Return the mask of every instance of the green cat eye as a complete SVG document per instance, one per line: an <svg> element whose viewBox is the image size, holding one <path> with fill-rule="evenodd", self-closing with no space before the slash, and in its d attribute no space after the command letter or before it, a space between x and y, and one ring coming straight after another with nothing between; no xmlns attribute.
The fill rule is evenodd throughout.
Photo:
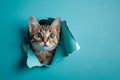
<svg viewBox="0 0 120 80"><path fill-rule="evenodd" d="M52 32L49 36L51 37L49 38L54 38L55 37L53 33Z"/></svg>
<svg viewBox="0 0 120 80"><path fill-rule="evenodd" d="M42 34L41 33L37 33L36 36L37 38L41 38L42 36Z"/></svg>

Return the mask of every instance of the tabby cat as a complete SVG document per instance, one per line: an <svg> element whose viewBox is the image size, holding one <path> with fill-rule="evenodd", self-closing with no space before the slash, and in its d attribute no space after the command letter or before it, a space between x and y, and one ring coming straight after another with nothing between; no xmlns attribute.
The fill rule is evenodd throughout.
<svg viewBox="0 0 120 80"><path fill-rule="evenodd" d="M40 62L48 65L50 64L54 55L56 48L58 44L60 33L61 22L60 18L56 18L51 24L52 25L42 25L37 21L35 17L31 16L29 20L29 27L30 39L32 47L32 49L35 54Z"/></svg>

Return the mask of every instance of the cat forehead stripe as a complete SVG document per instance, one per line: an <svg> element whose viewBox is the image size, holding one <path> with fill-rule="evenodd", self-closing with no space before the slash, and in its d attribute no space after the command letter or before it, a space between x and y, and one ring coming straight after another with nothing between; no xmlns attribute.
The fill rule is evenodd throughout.
<svg viewBox="0 0 120 80"><path fill-rule="evenodd" d="M44 25L42 25L43 30L48 31L46 30L50 29L50 26Z"/></svg>

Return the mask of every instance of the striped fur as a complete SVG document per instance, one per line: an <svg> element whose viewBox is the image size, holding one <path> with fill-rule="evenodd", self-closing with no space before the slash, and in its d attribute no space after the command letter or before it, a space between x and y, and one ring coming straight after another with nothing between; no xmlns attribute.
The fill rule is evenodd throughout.
<svg viewBox="0 0 120 80"><path fill-rule="evenodd" d="M54 55L55 50L58 44L60 31L61 22L60 18L56 18L51 25L43 25L39 24L37 20L36 21L35 17L31 16L29 22L29 31L31 39L31 42L32 48L35 54L38 58L40 62L46 64L50 64Z"/></svg>

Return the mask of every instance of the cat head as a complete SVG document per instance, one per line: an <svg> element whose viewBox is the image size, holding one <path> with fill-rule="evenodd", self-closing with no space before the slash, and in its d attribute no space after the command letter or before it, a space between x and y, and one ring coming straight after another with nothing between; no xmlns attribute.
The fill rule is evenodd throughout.
<svg viewBox="0 0 120 80"><path fill-rule="evenodd" d="M52 23L51 25L43 25L39 24L39 22L34 18L36 17L31 16L29 22L29 30L31 41L32 47L37 50L46 50L50 51L55 49L57 46L59 38L61 23L61 22L60 18L56 18Z"/></svg>

